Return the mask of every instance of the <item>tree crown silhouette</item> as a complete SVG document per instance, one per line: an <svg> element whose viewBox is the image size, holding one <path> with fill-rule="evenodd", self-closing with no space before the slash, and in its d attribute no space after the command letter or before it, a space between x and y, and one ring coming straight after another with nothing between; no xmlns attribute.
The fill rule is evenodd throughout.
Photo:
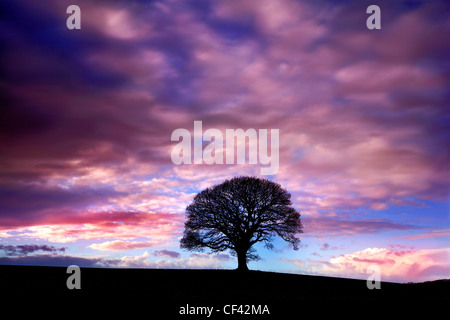
<svg viewBox="0 0 450 320"><path fill-rule="evenodd" d="M294 250L298 250L300 242L297 234L302 233L302 226L299 212L293 208L289 193L278 184L266 179L262 179L254 177L237 177L202 191L195 196L193 201L186 209L187 217L184 234L180 244L181 248L193 251L202 251L207 247L213 252L218 252L228 250L237 255L238 261L238 270L248 270L247 261L257 259L256 251L252 247L255 243L262 242L269 249L273 248L272 241L276 235L292 245Z"/></svg>

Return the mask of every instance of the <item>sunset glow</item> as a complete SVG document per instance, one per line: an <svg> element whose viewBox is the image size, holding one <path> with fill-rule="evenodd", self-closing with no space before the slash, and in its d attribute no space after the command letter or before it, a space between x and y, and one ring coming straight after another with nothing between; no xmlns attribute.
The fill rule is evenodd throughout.
<svg viewBox="0 0 450 320"><path fill-rule="evenodd" d="M81 30L66 29L68 1L25 1L3 0L0 6L3 16L0 26L3 107L0 132L0 264L113 267L174 268L236 268L236 258L230 254L189 253L180 249L186 208L197 192L233 177L245 175L263 177L279 183L291 193L293 206L301 212L303 231L300 250L294 251L280 240L273 251L257 245L261 260L249 263L249 269L366 279L368 265L379 265L383 281L413 282L450 278L450 188L449 36L450 26L445 1L403 2L378 1L382 11L382 29L367 30L365 5L358 1L298 1L294 0L228 1L75 1L81 8ZM274 175L261 175L262 162L210 164L174 164L170 155L177 142L171 141L172 131L185 127L194 137L194 121L202 121L203 131L214 127L225 134L225 129L279 129L279 165Z"/></svg>

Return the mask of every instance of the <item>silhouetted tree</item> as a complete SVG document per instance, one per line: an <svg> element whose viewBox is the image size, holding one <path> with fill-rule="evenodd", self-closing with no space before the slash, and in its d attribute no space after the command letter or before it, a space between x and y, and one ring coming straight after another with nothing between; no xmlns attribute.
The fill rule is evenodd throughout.
<svg viewBox="0 0 450 320"><path fill-rule="evenodd" d="M296 236L303 231L300 217L300 213L293 208L289 193L278 184L265 179L253 177L236 177L220 184L204 190L197 194L191 204L186 207L187 217L184 234L180 244L181 248L193 251L201 251L205 248L209 248L213 253L228 250L237 255L238 261L238 270L247 270L247 260L259 259L252 247L256 242L263 242L267 248L272 249L274 236L278 236L292 245L294 250L298 250L300 241Z"/></svg>

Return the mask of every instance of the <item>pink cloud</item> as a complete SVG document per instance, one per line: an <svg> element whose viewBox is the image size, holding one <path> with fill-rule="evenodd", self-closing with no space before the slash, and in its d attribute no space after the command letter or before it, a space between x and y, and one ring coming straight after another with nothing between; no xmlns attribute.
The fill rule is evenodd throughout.
<svg viewBox="0 0 450 320"><path fill-rule="evenodd" d="M154 247L162 244L162 241L133 241L113 240L115 241L110 241L99 243L95 243L87 247L97 250L101 250L103 251L112 250L116 251L121 250L128 250L139 249L143 248Z"/></svg>
<svg viewBox="0 0 450 320"><path fill-rule="evenodd" d="M444 44L434 35L449 27L448 21L437 19L433 20L433 13L440 10L438 3L429 2L421 10L406 12L395 19L393 19L393 23L389 26L389 31L385 33L385 37L374 49L382 56L393 61L400 62L409 62L421 57L431 52L439 52Z"/></svg>
<svg viewBox="0 0 450 320"><path fill-rule="evenodd" d="M63 243L76 241L80 239L88 239L92 240L113 238L130 239L135 239L141 237L146 237L152 239L151 241L170 241L183 230L184 215L176 214L121 212L86 212L78 214L64 214L57 216L48 216L43 220L38 222L34 222L32 226L17 226L13 228L9 227L3 228L0 236L5 237L18 236L38 238L50 241ZM115 241L96 245L96 249L110 249L117 250L122 246L142 245L142 243L132 243L120 241ZM146 242L147 245L154 242Z"/></svg>
<svg viewBox="0 0 450 320"><path fill-rule="evenodd" d="M432 231L415 235L402 236L401 238L410 239L425 239L443 237L450 237L450 230L432 230Z"/></svg>
<svg viewBox="0 0 450 320"><path fill-rule="evenodd" d="M444 83L444 79L439 77L427 70L423 68L407 65L387 65L385 61L381 62L369 61L371 62L359 62L350 66L343 68L336 72L335 77L345 91L347 97L352 98L352 93L359 93L367 91L377 92L384 91L388 86L391 90L404 89L414 89L437 88L442 87Z"/></svg>
<svg viewBox="0 0 450 320"><path fill-rule="evenodd" d="M290 259L283 257L279 258L283 261L293 264L297 266L302 269L305 269L306 267L306 262L300 259Z"/></svg>
<svg viewBox="0 0 450 320"><path fill-rule="evenodd" d="M406 282L419 282L447 278L450 276L450 248L399 251L394 249L378 248L367 248L367 249L334 257L328 261L310 260L305 265L286 260L287 261L301 267L304 271L316 274L323 274L331 276L348 277L366 279L368 278L367 268L372 265L378 266L381 271L381 281Z"/></svg>
<svg viewBox="0 0 450 320"><path fill-rule="evenodd" d="M86 14L82 17L86 17L85 21L88 27L95 27L108 36L122 40L136 40L149 37L153 33L154 33L150 25L143 22L143 20L137 20L133 18L133 14L124 8L118 9L106 7L92 7L86 9Z"/></svg>

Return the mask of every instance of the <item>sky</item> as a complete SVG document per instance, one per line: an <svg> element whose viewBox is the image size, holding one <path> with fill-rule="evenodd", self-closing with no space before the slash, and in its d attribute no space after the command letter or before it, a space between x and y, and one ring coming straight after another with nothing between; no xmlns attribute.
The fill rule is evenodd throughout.
<svg viewBox="0 0 450 320"><path fill-rule="evenodd" d="M300 250L295 251L280 239L275 241L273 250L255 245L261 260L248 263L250 269L257 270L366 279L368 266L379 266L382 281L413 282L450 278L450 93L449 89L450 53L450 6L444 1L325 1L269 0L185 1L2 0L0 6L0 50L2 113L0 120L0 264L99 267L235 269L238 260L229 253L186 252L178 245L184 231L185 209L199 191L237 176L258 176L278 183L290 193L293 206L300 211L303 227ZM174 164L170 155L177 142L171 141L172 132L180 127L193 133L194 121L202 121L203 130L250 129L279 129L279 169L273 175L261 175L262 164ZM366 8L373 3L381 8L381 29L368 30ZM66 8L74 3L81 8L81 29L68 29Z"/></svg>

